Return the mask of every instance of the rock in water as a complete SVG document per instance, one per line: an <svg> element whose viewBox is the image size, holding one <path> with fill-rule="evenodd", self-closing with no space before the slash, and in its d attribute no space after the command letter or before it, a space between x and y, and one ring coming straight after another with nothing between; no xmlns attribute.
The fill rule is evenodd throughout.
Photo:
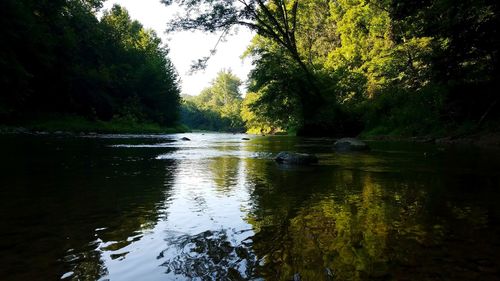
<svg viewBox="0 0 500 281"><path fill-rule="evenodd" d="M318 162L318 158L314 155L310 154L299 153L289 152L281 152L276 156L275 160L276 162L285 164L304 165L313 164Z"/></svg>
<svg viewBox="0 0 500 281"><path fill-rule="evenodd" d="M334 145L335 149L338 151L344 151L342 152L349 151L366 151L370 149L368 145L362 141L359 140L354 138L344 138L337 140Z"/></svg>
<svg viewBox="0 0 500 281"><path fill-rule="evenodd" d="M182 137L181 140L185 141L189 141L192 140L186 137Z"/></svg>
<svg viewBox="0 0 500 281"><path fill-rule="evenodd" d="M242 140L251 140L248 138L242 138Z"/></svg>

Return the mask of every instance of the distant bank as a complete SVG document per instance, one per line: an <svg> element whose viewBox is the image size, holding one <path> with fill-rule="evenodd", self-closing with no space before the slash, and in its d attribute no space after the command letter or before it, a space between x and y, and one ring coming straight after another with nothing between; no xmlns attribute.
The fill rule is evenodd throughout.
<svg viewBox="0 0 500 281"><path fill-rule="evenodd" d="M133 134L145 133L160 134L165 134L180 133L190 131L187 127L181 124L174 125L169 127L163 126L153 122L144 122L132 120L113 119L109 121L91 120L78 116L66 116L55 118L45 118L8 125L0 125L0 133L66 133L70 134L81 133L87 134L96 133L110 133Z"/></svg>

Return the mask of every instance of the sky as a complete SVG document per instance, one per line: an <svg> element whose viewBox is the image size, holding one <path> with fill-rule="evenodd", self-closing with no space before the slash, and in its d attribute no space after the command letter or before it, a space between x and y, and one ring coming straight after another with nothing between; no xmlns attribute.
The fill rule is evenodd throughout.
<svg viewBox="0 0 500 281"><path fill-rule="evenodd" d="M226 41L219 43L216 54L209 60L207 69L198 72L191 75L187 74L193 61L209 55L211 49L213 49L219 39L220 33L216 34L211 34L203 33L198 31L194 32L188 31L166 34L165 30L167 26L167 22L173 18L179 10L175 7L162 5L159 0L109 0L104 3L104 9L110 9L114 4L118 4L126 8L129 12L132 18L141 22L144 27L153 29L162 38L163 42L167 44L170 50L169 57L173 63L177 70L181 79L182 94L198 95L201 90L209 86L211 81L215 78L218 72L224 69L229 69L245 83L248 73L251 68L251 63L250 59L241 60L241 56L248 46L253 35L250 31L244 28L240 28L236 35L229 36Z"/></svg>

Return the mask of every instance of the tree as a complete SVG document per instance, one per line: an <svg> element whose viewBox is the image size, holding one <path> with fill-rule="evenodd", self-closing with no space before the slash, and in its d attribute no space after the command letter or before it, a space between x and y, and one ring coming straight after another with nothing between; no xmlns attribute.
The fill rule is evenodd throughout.
<svg viewBox="0 0 500 281"><path fill-rule="evenodd" d="M229 70L223 70L218 73L216 78L212 81L211 85L203 90L198 96L184 99L183 108L183 119L191 128L221 131L242 131L244 127L243 122L240 115L242 99L239 89L241 83L240 79Z"/></svg>
<svg viewBox="0 0 500 281"><path fill-rule="evenodd" d="M41 1L25 0L17 1L7 0L1 2L1 40L6 43L0 46L0 86L3 90L0 99L0 118L10 123L26 121L47 115L79 115L87 118L107 121L113 118L120 118L132 121L150 121L165 125L171 125L176 121L179 102L178 78L174 68L168 57L168 50L154 32L146 29L138 22L132 20L125 9L116 5L109 11L105 11L100 22L95 15L103 3L98 0L79 0Z"/></svg>
<svg viewBox="0 0 500 281"><path fill-rule="evenodd" d="M185 8L185 14L169 24L169 30L191 30L196 29L211 32L222 31L222 36L226 35L233 26L243 26L255 31L260 36L267 39L285 51L290 59L289 63L297 65L297 69L301 72L301 87L297 91L300 102L295 104L301 108L297 110L302 116L298 118L305 122L300 126L313 128L318 120L318 109L323 105L324 98L317 78L311 68L306 62L307 58L299 52L297 41L297 31L300 26L298 14L302 6L300 1L296 0L292 1L278 0L267 1L256 0L227 1L223 0L163 0L162 2L170 6L174 1ZM203 65L209 58L205 58L197 62ZM336 111L334 107L329 111ZM311 128L306 131L316 130Z"/></svg>
<svg viewBox="0 0 500 281"><path fill-rule="evenodd" d="M109 72L119 83L115 84L113 91L122 101L117 114L137 118L145 117L161 124L172 124L177 118L177 108L179 101L179 91L177 74L168 57L168 50L152 30L147 30L137 21L133 21L126 10L116 4L110 11L106 11L101 20L108 31L113 44L117 45L120 52L116 53L112 60L113 66Z"/></svg>
<svg viewBox="0 0 500 281"><path fill-rule="evenodd" d="M251 112L259 120L272 120L273 127L291 130L295 130L303 120L300 103L301 92L306 90L307 84L303 75L297 65L292 63L289 54L267 38L257 36L254 39L247 52L247 56L252 56L254 66L249 75L249 91L253 93L247 98L245 110L247 111L246 118L256 119L247 113Z"/></svg>
<svg viewBox="0 0 500 281"><path fill-rule="evenodd" d="M468 0L459 2L440 0L426 0L424 1L410 1L403 3L394 2L391 9L393 18L398 22L404 36L409 37L423 36L432 38L432 52L428 59L430 59L431 81L447 89L442 95L445 101L442 115L450 122L460 123L473 120L480 127L485 118L489 115L498 118L500 117L493 109L498 105L498 92L500 78L498 49L500 49L500 42L498 34L500 6L499 2L494 0ZM405 39L402 35L399 39Z"/></svg>
<svg viewBox="0 0 500 281"><path fill-rule="evenodd" d="M309 71L298 52L295 36L297 25L297 12L299 5L299 0L289 2L282 0L265 1L263 0L242 0L238 1L212 0L162 0L163 4L171 5L174 1L186 8L184 16L175 20L170 23L170 29L175 30L179 29L184 30L200 29L204 31L213 32L221 30L224 31L223 35L234 26L238 25L247 27L255 31L260 35L270 39L277 43L286 49L297 63L307 72Z"/></svg>
<svg viewBox="0 0 500 281"><path fill-rule="evenodd" d="M248 92L245 97L242 104L241 115L242 119L245 123L245 126L247 130L247 133L255 134L270 133L274 133L282 130L277 124L274 117L270 117L265 114L262 109L265 107L258 106L259 95L256 93Z"/></svg>

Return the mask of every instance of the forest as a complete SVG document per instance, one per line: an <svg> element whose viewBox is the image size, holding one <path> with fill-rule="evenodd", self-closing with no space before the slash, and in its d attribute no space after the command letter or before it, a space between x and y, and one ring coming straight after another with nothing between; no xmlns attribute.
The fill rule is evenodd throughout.
<svg viewBox="0 0 500 281"><path fill-rule="evenodd" d="M124 8L116 5L111 9L103 12L99 19L97 15L103 4L102 0L20 0L5 0L0 3L0 34L2 43L0 47L1 94L0 99L0 124L13 125L24 125L34 121L66 119L71 123L110 122L131 128L136 124L153 123L163 127L173 126L177 122L180 93L177 74L168 57L168 48L161 41L154 31L144 28L140 23L132 19Z"/></svg>
<svg viewBox="0 0 500 281"><path fill-rule="evenodd" d="M161 0L166 5L179 5L186 12L171 20L167 27L168 32L198 30L219 34L225 39L239 27L249 28L256 34L243 56L252 60L253 68L247 81L242 81L228 70L222 70L209 86L196 97L182 96L176 71L168 56L168 48L155 33L131 18L124 8L117 6L97 17L104 1L98 0L18 1L6 0L1 3L1 26L0 69L1 73L0 119L2 124L13 125L50 116L77 116L90 120L110 121L119 120L128 123L150 122L168 127L183 123L193 129L257 133L287 132L301 135L362 136L394 135L398 136L457 135L499 131L498 91L499 87L498 49L499 3L494 0L413 0L405 1L383 0L245 0L237 1L215 0ZM198 59L194 69L203 69L210 61L210 57ZM246 85L247 93L242 93L241 84Z"/></svg>
<svg viewBox="0 0 500 281"><path fill-rule="evenodd" d="M164 1L168 5L176 2L186 8L186 14L172 21L169 26L171 30L201 30L209 32L226 32L239 25L253 30L257 33L244 56L252 59L254 67L248 80L248 91L243 101L242 118L250 132L265 132L286 131L304 135L391 135L406 136L471 134L487 131L498 131L499 112L498 107L499 71L498 66L499 34L499 2L492 0L468 0L464 1L428 0L395 1L387 0L317 0L285 1L281 0L263 1ZM204 59L196 67L203 67Z"/></svg>
<svg viewBox="0 0 500 281"><path fill-rule="evenodd" d="M499 0L109 0L0 0L0 281L53 280L207 280L380 281L384 280L429 281L499 281L500 272L500 145ZM237 48L252 65L248 77L240 77L232 58ZM206 71L186 85L183 61L192 61L192 71ZM227 41L240 39L238 47L222 48ZM162 22L148 21L160 17Z"/></svg>

